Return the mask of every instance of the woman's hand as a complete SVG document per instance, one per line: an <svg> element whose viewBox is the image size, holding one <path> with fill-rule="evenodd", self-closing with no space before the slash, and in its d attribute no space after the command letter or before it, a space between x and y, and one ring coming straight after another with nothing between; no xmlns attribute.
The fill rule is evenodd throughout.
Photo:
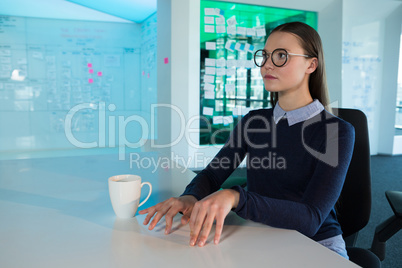
<svg viewBox="0 0 402 268"><path fill-rule="evenodd" d="M195 203L198 201L194 196L189 195L185 195L177 198L170 198L156 205L143 210L139 211L139 214L148 214L142 224L147 225L152 217L155 216L151 222L148 229L151 230L153 229L163 216L165 216L166 225L165 230L165 234L169 234L172 226L173 218L177 213L181 212L183 215L181 219L181 224L187 224L190 218L191 213Z"/></svg>
<svg viewBox="0 0 402 268"><path fill-rule="evenodd" d="M197 202L193 207L190 219L190 245L194 246L198 239L198 244L200 247L204 246L215 220L216 220L216 227L214 241L215 245L219 243L223 227L224 221L231 209L237 207L239 200L239 194L237 191L230 189L226 189L214 193Z"/></svg>

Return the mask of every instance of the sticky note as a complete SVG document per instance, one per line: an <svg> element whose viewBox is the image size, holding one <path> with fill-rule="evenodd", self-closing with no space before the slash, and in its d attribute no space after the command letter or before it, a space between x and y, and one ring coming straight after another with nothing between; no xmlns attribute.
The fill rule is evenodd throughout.
<svg viewBox="0 0 402 268"><path fill-rule="evenodd" d="M168 57L165 57L164 60L164 64L168 64L169 62L169 61Z"/></svg>
<svg viewBox="0 0 402 268"><path fill-rule="evenodd" d="M235 45L235 49L239 51L240 49L241 43L236 43Z"/></svg>
<svg viewBox="0 0 402 268"><path fill-rule="evenodd" d="M92 74L93 74L94 70L93 72L93 69L89 69L89 73Z"/></svg>
<svg viewBox="0 0 402 268"><path fill-rule="evenodd" d="M225 24L225 20L224 17L217 17L215 21L217 25L220 24Z"/></svg>
<svg viewBox="0 0 402 268"><path fill-rule="evenodd" d="M228 92L235 91L235 84L226 84L225 87L225 91Z"/></svg>
<svg viewBox="0 0 402 268"><path fill-rule="evenodd" d="M228 68L235 67L237 67L237 60L233 59L228 59L226 62Z"/></svg>
<svg viewBox="0 0 402 268"><path fill-rule="evenodd" d="M256 35L260 37L265 36L266 36L266 31L264 26L256 28Z"/></svg>
<svg viewBox="0 0 402 268"><path fill-rule="evenodd" d="M226 76L234 76L236 72L236 69L234 68L227 68L226 71Z"/></svg>
<svg viewBox="0 0 402 268"><path fill-rule="evenodd" d="M230 26L236 25L237 23L236 18L237 17L233 16L227 20L227 24Z"/></svg>
<svg viewBox="0 0 402 268"><path fill-rule="evenodd" d="M248 68L252 68L257 67L254 62L253 60L247 60L246 65L245 67Z"/></svg>
<svg viewBox="0 0 402 268"><path fill-rule="evenodd" d="M204 75L204 82L207 83L214 83L215 81L215 76L209 75Z"/></svg>
<svg viewBox="0 0 402 268"><path fill-rule="evenodd" d="M204 19L204 23L207 24L214 24L215 22L215 18L211 16L205 16Z"/></svg>
<svg viewBox="0 0 402 268"><path fill-rule="evenodd" d="M214 91L215 89L215 85L210 83L204 83L204 90L207 91Z"/></svg>
<svg viewBox="0 0 402 268"><path fill-rule="evenodd" d="M236 35L236 27L234 26L228 26L227 29L227 34L234 35Z"/></svg>
<svg viewBox="0 0 402 268"><path fill-rule="evenodd" d="M215 92L213 91L205 91L204 94L204 99L215 99Z"/></svg>
<svg viewBox="0 0 402 268"><path fill-rule="evenodd" d="M247 43L246 42L244 49L249 52L253 52L254 50L254 46Z"/></svg>
<svg viewBox="0 0 402 268"><path fill-rule="evenodd" d="M240 114L241 116L241 107L233 107L232 111L232 115L235 117L239 116Z"/></svg>
<svg viewBox="0 0 402 268"><path fill-rule="evenodd" d="M215 15L219 15L224 16L224 10L218 9L220 8L215 8Z"/></svg>
<svg viewBox="0 0 402 268"><path fill-rule="evenodd" d="M92 63L88 63L87 66L88 68L92 68Z"/></svg>
<svg viewBox="0 0 402 268"><path fill-rule="evenodd" d="M237 27L237 34L240 35L246 35L246 27Z"/></svg>
<svg viewBox="0 0 402 268"><path fill-rule="evenodd" d="M216 124L214 125L219 124L223 124L223 116L214 116L213 119L213 124Z"/></svg>
<svg viewBox="0 0 402 268"><path fill-rule="evenodd" d="M150 74L148 72L147 77L148 78L150 78Z"/></svg>
<svg viewBox="0 0 402 268"><path fill-rule="evenodd" d="M241 68L245 68L246 66L246 64L247 60L238 60L237 63L237 67Z"/></svg>
<svg viewBox="0 0 402 268"><path fill-rule="evenodd" d="M102 72L98 72L97 74L98 76L102 76Z"/></svg>
<svg viewBox="0 0 402 268"><path fill-rule="evenodd" d="M205 67L205 74L210 75L215 75L215 67Z"/></svg>
<svg viewBox="0 0 402 268"><path fill-rule="evenodd" d="M250 110L251 112L251 108L243 107L241 111L241 112L243 116L246 115Z"/></svg>
<svg viewBox="0 0 402 268"><path fill-rule="evenodd" d="M256 35L256 31L255 28L247 28L246 33L247 36L255 36Z"/></svg>
<svg viewBox="0 0 402 268"><path fill-rule="evenodd" d="M205 25L204 30L205 33L215 33L215 26L213 25Z"/></svg>
<svg viewBox="0 0 402 268"><path fill-rule="evenodd" d="M230 50L234 51L235 47L235 43L231 43L230 46Z"/></svg>
<svg viewBox="0 0 402 268"><path fill-rule="evenodd" d="M225 47L226 49L232 52L234 52L234 48L235 44L234 41L230 40L226 42Z"/></svg>
<svg viewBox="0 0 402 268"><path fill-rule="evenodd" d="M215 15L215 11L214 8L204 8L204 11L205 15Z"/></svg>
<svg viewBox="0 0 402 268"><path fill-rule="evenodd" d="M216 50L216 42L208 42L204 43L206 44L206 49L209 50Z"/></svg>
<svg viewBox="0 0 402 268"><path fill-rule="evenodd" d="M226 33L226 27L223 25L218 25L220 26L216 26L216 33Z"/></svg>
<svg viewBox="0 0 402 268"><path fill-rule="evenodd" d="M212 58L205 58L205 66L215 66L216 62L216 60Z"/></svg>
<svg viewBox="0 0 402 268"><path fill-rule="evenodd" d="M230 124L234 122L233 117L234 116L224 116L223 118L224 124Z"/></svg>
<svg viewBox="0 0 402 268"><path fill-rule="evenodd" d="M219 67L226 67L226 62L225 58L222 57L222 58L217 59L216 62L216 66Z"/></svg>
<svg viewBox="0 0 402 268"><path fill-rule="evenodd" d="M145 71L143 71L142 73L143 77L145 75Z"/></svg>
<svg viewBox="0 0 402 268"><path fill-rule="evenodd" d="M88 83L93 83L93 79L91 78L89 78L88 81Z"/></svg>
<svg viewBox="0 0 402 268"><path fill-rule="evenodd" d="M217 68L216 71L216 76L222 76L226 75L226 68Z"/></svg>
<svg viewBox="0 0 402 268"><path fill-rule="evenodd" d="M210 107L203 107L203 115L207 115L212 116L214 111L214 109Z"/></svg>

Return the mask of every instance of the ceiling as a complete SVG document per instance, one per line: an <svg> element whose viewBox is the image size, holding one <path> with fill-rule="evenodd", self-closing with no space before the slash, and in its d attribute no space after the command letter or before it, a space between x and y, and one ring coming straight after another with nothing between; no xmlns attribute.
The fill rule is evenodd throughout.
<svg viewBox="0 0 402 268"><path fill-rule="evenodd" d="M0 15L19 16L44 18L63 19L87 20L96 21L131 22L140 23L151 15L156 12L157 0L71 0L0 0Z"/></svg>
<svg viewBox="0 0 402 268"><path fill-rule="evenodd" d="M157 0L95 0L97 1L89 0L67 0L67 1L105 13L111 15L125 19L133 22L140 23L151 15L156 12L157 6Z"/></svg>

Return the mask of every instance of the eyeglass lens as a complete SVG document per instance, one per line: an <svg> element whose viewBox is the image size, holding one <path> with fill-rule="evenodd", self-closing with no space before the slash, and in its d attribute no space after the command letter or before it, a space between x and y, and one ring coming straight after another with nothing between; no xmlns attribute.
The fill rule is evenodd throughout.
<svg viewBox="0 0 402 268"><path fill-rule="evenodd" d="M268 53L263 50L260 50L255 53L254 58L255 63L258 67L262 67L270 56L271 54L273 64L278 67L282 66L286 63L287 59L287 51L283 49L277 49L272 52L273 53Z"/></svg>

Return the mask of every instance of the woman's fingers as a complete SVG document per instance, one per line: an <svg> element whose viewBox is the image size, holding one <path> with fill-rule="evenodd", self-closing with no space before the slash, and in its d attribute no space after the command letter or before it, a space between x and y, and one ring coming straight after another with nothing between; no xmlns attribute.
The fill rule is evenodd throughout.
<svg viewBox="0 0 402 268"><path fill-rule="evenodd" d="M178 198L170 198L152 207L139 211L140 214L147 214L143 223L145 226L150 222L148 230L152 230L161 219L165 216L166 225L165 230L166 234L170 233L172 226L173 222L173 218L181 211L186 216L182 221L184 225L189 221L184 222L189 216L196 200L193 196L183 196Z"/></svg>
<svg viewBox="0 0 402 268"><path fill-rule="evenodd" d="M139 212L140 214L144 214L148 213L143 223L145 225L147 225L152 217L153 217L156 211L157 210L153 207L152 207L150 208L149 208L145 210Z"/></svg>
<svg viewBox="0 0 402 268"><path fill-rule="evenodd" d="M190 227L190 245L193 246L197 244L197 240L200 247L204 246L209 236L215 220L216 220L216 224L214 241L215 245L219 243L223 228L224 220L226 216L229 212L233 205L232 199L228 192L220 191L209 196L202 201L196 202L195 198L191 196L183 196L179 198L171 198L152 207L139 211L140 214L147 214L147 215L144 221L144 226L150 222L148 230L153 230L158 222L164 217L166 222L165 234L170 234L174 218L178 212L182 212L184 214L181 219L182 225L189 223Z"/></svg>
<svg viewBox="0 0 402 268"><path fill-rule="evenodd" d="M196 203L191 214L189 225L190 225L190 245L193 246L195 245L198 238L198 235L200 231L205 218L205 211L201 211L203 210L199 208L199 203Z"/></svg>
<svg viewBox="0 0 402 268"><path fill-rule="evenodd" d="M204 246L213 226L214 221L216 220L216 224L214 242L216 244L218 244L220 240L223 228L224 221L226 217L230 211L233 207L236 200L235 192L224 190L213 193L205 198L194 205L193 211L190 218L190 245L195 245L197 241L199 246Z"/></svg>
<svg viewBox="0 0 402 268"><path fill-rule="evenodd" d="M169 211L166 213L165 217L166 225L165 230L165 234L169 234L171 230L173 222L173 219L179 211L179 209L172 207L171 207Z"/></svg>
<svg viewBox="0 0 402 268"><path fill-rule="evenodd" d="M212 228L215 216L215 214L212 210L212 212L208 214L205 220L203 225L202 230L199 236L198 246L202 247L203 246L204 246Z"/></svg>
<svg viewBox="0 0 402 268"><path fill-rule="evenodd" d="M160 220L168 211L171 207L167 205L164 205L159 209L151 222L148 229L150 230L154 229L154 228L156 225Z"/></svg>
<svg viewBox="0 0 402 268"><path fill-rule="evenodd" d="M222 214L218 214L216 218L216 226L215 231L214 244L218 244L220 240L223 228L224 222L226 215Z"/></svg>
<svg viewBox="0 0 402 268"><path fill-rule="evenodd" d="M190 218L188 215L183 215L181 219L181 224L185 225L189 222Z"/></svg>

